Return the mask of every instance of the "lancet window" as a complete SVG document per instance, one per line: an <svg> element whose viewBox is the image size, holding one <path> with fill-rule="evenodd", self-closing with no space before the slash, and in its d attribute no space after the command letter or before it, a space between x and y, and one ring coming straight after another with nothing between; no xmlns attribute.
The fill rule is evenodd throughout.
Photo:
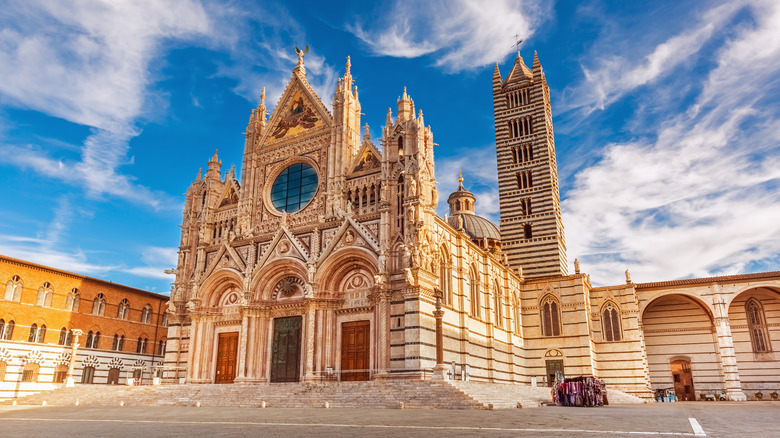
<svg viewBox="0 0 780 438"><path fill-rule="evenodd" d="M602 314L602 327L604 340L609 342L614 341L619 341L622 339L620 314L614 303L609 302L603 307Z"/></svg>
<svg viewBox="0 0 780 438"><path fill-rule="evenodd" d="M746 314L747 314L748 329L750 333L751 342L753 351L757 353L767 352L771 351L771 342L770 344L763 308L758 300L754 298L750 298L745 305Z"/></svg>
<svg viewBox="0 0 780 438"><path fill-rule="evenodd" d="M541 315L542 336L560 336L561 331L560 322L560 315L559 304L556 299L551 296L547 296L542 300L541 307Z"/></svg>

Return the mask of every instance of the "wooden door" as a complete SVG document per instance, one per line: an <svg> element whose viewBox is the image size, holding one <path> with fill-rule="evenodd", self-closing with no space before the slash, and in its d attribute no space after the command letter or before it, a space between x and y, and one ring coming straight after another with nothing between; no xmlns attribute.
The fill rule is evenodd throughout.
<svg viewBox="0 0 780 438"><path fill-rule="evenodd" d="M671 362L671 367L673 378L675 394L678 400L683 401L695 401L696 399L692 376L691 365L690 361L686 360L679 360Z"/></svg>
<svg viewBox="0 0 780 438"><path fill-rule="evenodd" d="M233 383L236 375L238 346L238 332L219 333L218 341L215 383Z"/></svg>
<svg viewBox="0 0 780 438"><path fill-rule="evenodd" d="M562 378L564 377L563 370L564 372L563 364L563 360L547 360L546 363L547 385L552 386L556 380L557 376Z"/></svg>
<svg viewBox="0 0 780 438"><path fill-rule="evenodd" d="M118 368L110 368L108 374L108 384L118 384L120 375L120 369Z"/></svg>
<svg viewBox="0 0 780 438"><path fill-rule="evenodd" d="M296 315L295 317L279 318L274 319L274 334L272 347L271 368L271 382L297 382L300 378L301 333L302 317Z"/></svg>
<svg viewBox="0 0 780 438"><path fill-rule="evenodd" d="M370 324L368 320L363 321L347 322L342 324L341 367L342 373L340 379L346 381L369 380L370 354Z"/></svg>

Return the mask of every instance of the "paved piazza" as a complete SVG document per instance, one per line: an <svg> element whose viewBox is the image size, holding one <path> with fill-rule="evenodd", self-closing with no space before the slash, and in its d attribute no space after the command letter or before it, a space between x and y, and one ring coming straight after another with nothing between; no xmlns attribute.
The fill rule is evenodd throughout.
<svg viewBox="0 0 780 438"><path fill-rule="evenodd" d="M140 436L191 437L247 436L280 437L351 437L378 436L413 437L518 436L522 437L621 436L706 436L713 437L766 436L772 430L777 430L780 413L780 403L757 402L753 403L686 403L612 406L600 408L578 408L546 407L535 409L484 411L354 409L315 409L191 408L168 407L146 408L113 407L97 408L6 406L0 407L0 428L4 436L25 437L54 435L72 436L136 437Z"/></svg>

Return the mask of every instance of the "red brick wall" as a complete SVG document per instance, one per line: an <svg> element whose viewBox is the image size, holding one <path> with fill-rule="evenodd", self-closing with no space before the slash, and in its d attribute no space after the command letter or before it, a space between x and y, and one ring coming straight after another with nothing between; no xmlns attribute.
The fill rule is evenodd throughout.
<svg viewBox="0 0 780 438"><path fill-rule="evenodd" d="M12 340L27 342L31 324L48 326L44 343L58 344L61 328L84 330L80 343L84 347L87 331L101 332L98 349L112 350L113 336L117 334L125 336L123 351L135 352L138 337L148 339L146 352L151 354L158 341L165 338L167 330L161 324L167 296L161 295L14 259L0 256L0 318L7 323L12 320L16 323ZM23 287L20 302L3 301L2 297L7 282L15 276L20 277ZM50 283L53 294L50 307L35 306L39 288L46 282ZM82 301L77 312L65 311L66 297L74 288L78 289ZM93 300L100 292L105 296L106 304L103 316L91 315ZM130 307L126 320L117 319L118 304L124 299L128 299ZM149 324L140 323L141 312L146 303L152 306L152 316Z"/></svg>

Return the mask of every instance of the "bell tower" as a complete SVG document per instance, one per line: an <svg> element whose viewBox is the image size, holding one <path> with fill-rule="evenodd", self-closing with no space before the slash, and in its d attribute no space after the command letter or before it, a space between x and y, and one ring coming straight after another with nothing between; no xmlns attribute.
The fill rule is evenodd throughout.
<svg viewBox="0 0 780 438"><path fill-rule="evenodd" d="M493 75L493 95L500 205L500 225L503 251L508 254L509 262L515 269L522 268L524 276L528 278L567 275L566 249L562 222L549 89L538 57L535 52L532 70L528 69L518 51L513 65L506 77L502 79L497 63Z"/></svg>

